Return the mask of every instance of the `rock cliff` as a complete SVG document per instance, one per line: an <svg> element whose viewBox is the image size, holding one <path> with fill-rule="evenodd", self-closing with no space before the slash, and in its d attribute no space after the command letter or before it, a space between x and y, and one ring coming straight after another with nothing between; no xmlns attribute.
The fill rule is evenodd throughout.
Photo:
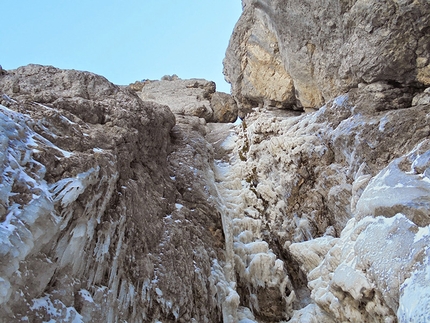
<svg viewBox="0 0 430 323"><path fill-rule="evenodd" d="M224 62L225 74L232 86L232 91L242 105L242 109L248 109L257 104L290 108L319 108L327 101L356 87L360 84L383 82L413 89L430 86L429 28L430 6L427 0L413 1L348 1L344 0L312 1L278 0L274 1L258 0L243 0L243 15L236 26Z"/></svg>
<svg viewBox="0 0 430 323"><path fill-rule="evenodd" d="M93 73L31 65L0 73L1 182L0 197L0 322L327 322L430 322L430 122L429 20L430 8L428 1L269 1L243 1L243 13L235 28L224 61L226 78L232 83L232 95L216 92L215 83L200 79L183 80L174 75L120 87Z"/></svg>
<svg viewBox="0 0 430 323"><path fill-rule="evenodd" d="M143 322L154 321L213 322L220 321L221 311L215 297L218 280L213 263L222 258L223 240L221 219L215 205L217 198L211 167L212 153L203 139L204 130L198 117L190 117L177 120L166 106L151 102L142 102L132 90L113 85L104 78L87 72L65 71L50 67L31 65L10 71L0 79L0 87L3 94L1 113L2 117L1 254L1 298L0 317L2 322L39 322L52 320L66 322Z"/></svg>

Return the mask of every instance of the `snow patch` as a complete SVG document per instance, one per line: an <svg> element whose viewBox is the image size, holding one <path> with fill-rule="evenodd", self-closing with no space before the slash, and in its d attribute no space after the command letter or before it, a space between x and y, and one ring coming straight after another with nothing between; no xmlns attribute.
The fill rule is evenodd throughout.
<svg viewBox="0 0 430 323"><path fill-rule="evenodd" d="M46 296L32 300L34 304L29 308L34 311L38 317L42 318L46 318L46 316L51 319L47 322L57 322L84 323L83 318L76 310L74 307L67 307L64 303L57 299L53 301L50 300L51 295L47 294Z"/></svg>

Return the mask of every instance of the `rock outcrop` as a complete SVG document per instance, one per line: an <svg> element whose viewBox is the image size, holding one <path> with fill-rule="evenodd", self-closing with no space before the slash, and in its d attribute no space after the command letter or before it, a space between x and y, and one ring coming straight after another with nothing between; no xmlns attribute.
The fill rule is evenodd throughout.
<svg viewBox="0 0 430 323"><path fill-rule="evenodd" d="M202 138L199 118L193 118L175 124L175 117L166 106L142 101L132 92L114 85L102 77L85 72L59 70L55 68L32 65L10 71L0 79L0 90L3 95L1 111L2 142L1 159L2 178L1 191L1 214L0 317L2 322L41 321L84 322L144 322L161 320L165 322L216 322L221 320L221 309L218 305L214 261L223 258L222 223L213 201L206 201L209 194L216 200L217 196L211 176L211 152Z"/></svg>
<svg viewBox="0 0 430 323"><path fill-rule="evenodd" d="M429 104L404 109L364 114L362 110L351 105L347 95L332 100L317 112L296 117L279 117L268 111L252 112L244 121L235 146L236 160L232 163L231 181L241 182L240 194L236 201L236 216L231 220L237 272L240 278L239 287L246 279L250 264L247 259L255 257L254 244L267 245L269 249L263 253L274 253L274 259L282 260L288 275L287 294L295 294L283 306L283 310L272 307L272 321L293 317L291 322L382 322L404 317L403 322L426 315L429 300L421 278L414 278L429 268L426 260L430 204L427 172L429 151L428 141L430 132L428 122ZM408 283L426 299L409 312L408 305L400 300L400 295ZM267 315L256 306L251 306L258 323L268 319ZM273 291L263 297L272 299L271 304L281 304ZM245 300L249 297L243 288L239 293ZM273 264L268 266L268 271L277 267ZM406 231L411 233L406 240ZM396 263L389 259L399 259Z"/></svg>
<svg viewBox="0 0 430 323"><path fill-rule="evenodd" d="M332 0L322 2L286 0L269 1L263 0L242 1L244 10L242 16L236 26L228 48L224 62L224 73L232 85L232 93L240 102L242 108L246 110L257 104L291 107L318 108L331 99L346 92L362 83L386 82L414 88L428 87L430 80L429 32L430 28L430 4L426 0L414 1L355 1Z"/></svg>
<svg viewBox="0 0 430 323"><path fill-rule="evenodd" d="M237 138L231 176L242 183L236 219L231 220L239 290L243 304L248 303L257 321L289 319L293 322L390 322L428 321L429 300L424 276L428 269L428 246L429 206L427 177L430 129L428 125L429 106L428 95L430 5L425 1L339 1L313 2L312 1L243 1L243 13L234 30L224 62L224 73L232 85L232 93L239 105L240 114L247 115ZM258 305L260 300L271 298L270 304L280 304L278 293L261 294L254 289L250 297L247 276L251 260L257 253L251 252L255 243L267 245L276 258L282 260L288 275L287 294L295 296L284 300L283 310L271 307L271 318ZM318 111L307 115L295 116L279 109Z"/></svg>
<svg viewBox="0 0 430 323"><path fill-rule="evenodd" d="M237 105L235 101L229 94L221 92L216 92L216 86L214 82L201 79L195 79L183 80L175 75L173 76L165 76L159 81L150 81L136 82L130 85L130 88L136 92L143 101L150 101L169 106L174 114L192 116L205 119L208 122L233 122L237 119L238 113Z"/></svg>
<svg viewBox="0 0 430 323"><path fill-rule="evenodd" d="M430 322L430 138L429 1L269 1L243 1L243 14L235 28L224 60L226 77L232 84L232 95L218 93L213 82L200 79L182 80L175 75L119 87L92 73L34 65L0 73L0 164L2 175L0 189L0 322L241 322Z"/></svg>

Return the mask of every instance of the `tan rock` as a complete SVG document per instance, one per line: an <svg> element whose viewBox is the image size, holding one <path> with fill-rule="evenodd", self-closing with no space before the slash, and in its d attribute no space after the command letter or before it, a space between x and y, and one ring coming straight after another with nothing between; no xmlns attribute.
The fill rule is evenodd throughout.
<svg viewBox="0 0 430 323"><path fill-rule="evenodd" d="M278 41L276 36L262 15L254 26L251 22L253 18L254 9L252 13L246 11L237 25L230 42L230 46L231 50L228 50L224 62L224 73L232 85L232 95L238 99L240 110L248 111L252 108L263 104L270 101L272 105L281 108L290 108L294 107L295 103L293 80L285 69L279 51Z"/></svg>
<svg viewBox="0 0 430 323"><path fill-rule="evenodd" d="M210 99L215 90L215 83L207 80L199 79L182 80L177 77L164 78L160 81L152 81L146 84L137 93L142 100L156 102L160 104L168 106L174 114L193 116L203 118L207 121L211 120L213 116L213 111L210 103Z"/></svg>
<svg viewBox="0 0 430 323"><path fill-rule="evenodd" d="M292 0L279 0L273 1L257 0L244 3L242 16L236 26L224 60L224 73L232 85L232 94L245 106L254 106L265 99L284 102L287 87L294 88L298 105L307 108L318 108L324 103L364 82L369 84L381 81L398 83L404 87L414 87L418 82L423 86L428 86L430 73L429 67L430 55L428 48L428 32L430 25L430 7L427 1L366 1L362 0L346 1L331 0L323 2ZM267 85L265 89L258 83L259 79ZM290 103L295 103L292 97ZM269 47L274 44L273 50Z"/></svg>
<svg viewBox="0 0 430 323"><path fill-rule="evenodd" d="M213 117L212 121L217 122L233 122L237 119L238 115L238 108L236 103L232 96L226 93L220 92L215 92L212 96L211 101L211 105L213 112Z"/></svg>

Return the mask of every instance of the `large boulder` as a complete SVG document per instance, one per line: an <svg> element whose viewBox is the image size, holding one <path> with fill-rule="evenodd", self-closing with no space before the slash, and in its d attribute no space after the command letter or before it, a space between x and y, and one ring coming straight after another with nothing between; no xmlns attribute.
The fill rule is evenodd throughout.
<svg viewBox="0 0 430 323"><path fill-rule="evenodd" d="M213 116L212 121L217 122L222 122L224 123L233 122L237 119L238 115L238 108L236 102L231 95L221 92L215 92L212 96L211 100L211 104L213 111Z"/></svg>

